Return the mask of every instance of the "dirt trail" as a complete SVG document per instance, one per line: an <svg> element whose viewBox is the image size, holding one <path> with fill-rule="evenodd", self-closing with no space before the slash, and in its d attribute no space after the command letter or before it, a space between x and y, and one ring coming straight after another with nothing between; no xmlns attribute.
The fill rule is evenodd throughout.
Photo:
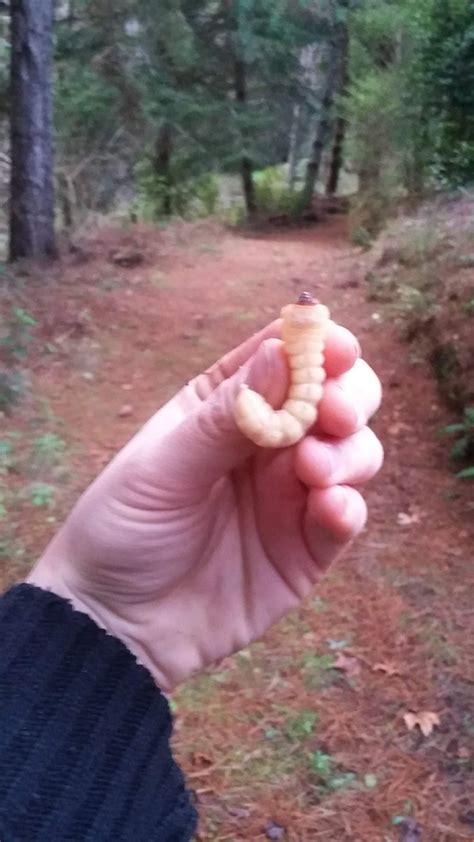
<svg viewBox="0 0 474 842"><path fill-rule="evenodd" d="M364 355L383 381L385 401L373 424L386 449L386 466L368 490L370 525L345 559L304 606L251 648L181 690L176 697L176 750L196 794L201 816L200 840L378 840L419 839L441 842L474 839L474 700L472 520L468 496L461 498L447 467L446 446L436 435L446 418L429 372L396 337L392 327L365 299L363 256L347 242L344 220L337 217L318 227L244 237L209 225L179 226L156 236L145 229L104 233L65 259L54 273L64 281L59 301L54 277L41 291L42 339L59 348L51 361L40 355L33 364L35 389L48 399L50 422L77 450L71 475L62 480L63 510L132 432L191 376L267 322L301 289L310 289L330 306L333 317L353 330L360 339ZM17 510L31 519L27 535L22 535L29 555L34 558L54 526L25 504ZM440 723L427 738L406 728L405 713L437 713ZM133 250L144 259L136 268L119 268L112 260L118 248ZM421 825L423 836L410 836L402 829L404 816ZM18 422L27 431L32 410L26 407ZM19 576L17 565L5 571L7 581Z"/></svg>

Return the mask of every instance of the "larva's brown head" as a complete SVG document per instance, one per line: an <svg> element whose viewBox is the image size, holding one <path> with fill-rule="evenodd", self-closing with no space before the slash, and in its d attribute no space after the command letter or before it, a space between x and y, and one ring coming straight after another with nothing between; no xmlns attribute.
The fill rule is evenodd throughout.
<svg viewBox="0 0 474 842"><path fill-rule="evenodd" d="M286 326L293 330L304 330L311 326L315 327L323 324L327 322L329 318L329 310L308 292L302 292L295 303L287 305L281 309L281 313L284 323L284 331Z"/></svg>
<svg viewBox="0 0 474 842"><path fill-rule="evenodd" d="M317 299L313 297L311 293L305 291L300 294L298 299L296 303L299 305L307 306L311 306L315 305L319 303Z"/></svg>

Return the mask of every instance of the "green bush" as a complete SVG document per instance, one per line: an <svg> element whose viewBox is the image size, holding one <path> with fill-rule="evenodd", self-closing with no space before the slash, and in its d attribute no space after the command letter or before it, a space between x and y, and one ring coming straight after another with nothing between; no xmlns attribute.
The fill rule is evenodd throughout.
<svg viewBox="0 0 474 842"><path fill-rule="evenodd" d="M214 173L203 173L196 176L190 172L191 162L177 158L170 164L170 171L167 178L157 175L150 157L145 155L137 165L135 171L138 194L138 198L134 210L139 217L153 222L171 216L180 216L186 218L200 218L213 215L217 212L219 201L219 179Z"/></svg>
<svg viewBox="0 0 474 842"><path fill-rule="evenodd" d="M202 176L194 180L193 189L195 201L201 206L204 212L200 215L211 216L217 212L219 201L219 184L218 177L211 173Z"/></svg>
<svg viewBox="0 0 474 842"><path fill-rule="evenodd" d="M474 407L469 406L464 409L462 418L460 422L448 425L442 428L440 432L443 435L455 435L456 439L451 449L451 458L458 462L466 462L470 463L455 475L460 479L474 479Z"/></svg>
<svg viewBox="0 0 474 842"><path fill-rule="evenodd" d="M284 173L280 167L273 166L254 173L254 180L256 201L259 212L266 215L270 215L282 213L293 214L299 210L299 194L295 192L289 187Z"/></svg>

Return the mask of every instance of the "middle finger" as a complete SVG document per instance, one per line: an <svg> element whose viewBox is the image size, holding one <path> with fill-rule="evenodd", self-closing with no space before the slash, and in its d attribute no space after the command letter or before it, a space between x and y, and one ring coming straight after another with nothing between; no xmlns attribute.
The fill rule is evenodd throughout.
<svg viewBox="0 0 474 842"><path fill-rule="evenodd" d="M382 395L381 383L374 371L363 359L357 359L351 369L337 377L331 378L326 381L322 398L318 410L318 420L315 428L316 432L340 438L346 437L363 428L380 406Z"/></svg>

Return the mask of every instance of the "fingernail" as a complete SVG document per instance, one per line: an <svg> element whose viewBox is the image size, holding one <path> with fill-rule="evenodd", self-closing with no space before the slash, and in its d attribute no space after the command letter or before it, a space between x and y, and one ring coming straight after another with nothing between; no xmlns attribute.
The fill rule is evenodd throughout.
<svg viewBox="0 0 474 842"><path fill-rule="evenodd" d="M351 428L355 431L365 425L365 421L363 418L362 412L350 391L344 386L340 384L337 384L340 391L344 397L344 401L347 402L347 408L345 411L347 420ZM350 413L352 413L352 418L350 414Z"/></svg>

